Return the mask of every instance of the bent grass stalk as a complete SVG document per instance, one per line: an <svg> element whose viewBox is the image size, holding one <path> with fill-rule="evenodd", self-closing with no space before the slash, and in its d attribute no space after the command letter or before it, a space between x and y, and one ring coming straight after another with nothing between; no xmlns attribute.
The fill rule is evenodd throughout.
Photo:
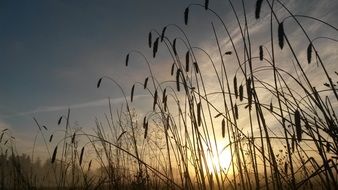
<svg viewBox="0 0 338 190"><path fill-rule="evenodd" d="M317 50L318 46L314 41L320 39L326 39L331 42L338 42L330 36L311 38L298 18L302 18L326 25L331 29L337 31L336 27L322 20L310 16L293 14L280 0L270 1L256 0L256 7L252 7L255 18L262 22L261 11L268 10L270 32L267 38L268 44L257 44L249 24L249 17L243 0L241 10L235 9L232 0L228 1L240 33L240 42L235 42L231 31L220 15L212 9L212 2L206 1L202 4L189 4L184 11L183 18L185 25L189 26L192 11L203 11L215 17L222 28L217 30L216 21L211 20L212 35L210 40L214 42L215 52L194 46L183 29L175 24L166 25L161 32L154 30L149 31L146 45L151 49L151 56L155 62L159 59L158 55L164 44L172 60L171 70L166 72L173 78L166 81L158 81L152 69L151 61L142 52L133 50L126 55L125 66L132 67L134 54L143 58L149 73L142 82L134 82L130 90L130 98L126 95L121 85L112 78L105 76L98 80L96 88L101 88L103 82L108 80L118 87L124 98L124 104L114 112L109 98L109 114L105 115L106 123L96 120L95 134L84 133L72 128L70 124L70 110L56 122L60 126L65 119L65 128L62 139L55 144L51 160L57 188L70 188L163 189L283 189L316 188L337 189L338 122L336 114L338 97L335 82L337 76L330 76L323 59ZM304 49L306 53L305 60L298 54L287 30L290 24L286 19L293 19L308 42ZM321 87L315 87L311 74L307 74L302 62L311 67L316 60L326 78ZM139 88L149 94L151 99L146 112L137 113L137 93ZM55 136L51 133L34 118L48 152ZM279 56L279 51L288 54L295 68L292 72L282 67L284 61ZM281 19L275 8L278 3L289 15ZM224 151L229 156L230 163L226 166L222 165ZM167 36L173 28L181 34L171 39ZM92 174L92 164L99 166L99 175ZM88 140L78 152L78 142L83 141L82 136ZM230 49L224 49L223 41L230 40ZM217 83L209 86L210 72ZM6 145L2 131L0 143ZM17 169L18 176L22 174L18 165L13 164ZM20 186L31 187L30 180L24 180L27 185ZM277 36L278 46L276 49L274 36ZM234 63L228 63L228 58L234 58ZM214 69L209 71L202 69L206 66ZM236 65L233 73L229 64ZM48 133L49 141L44 138ZM207 56L207 62L201 57ZM264 77L268 73L270 77Z"/></svg>

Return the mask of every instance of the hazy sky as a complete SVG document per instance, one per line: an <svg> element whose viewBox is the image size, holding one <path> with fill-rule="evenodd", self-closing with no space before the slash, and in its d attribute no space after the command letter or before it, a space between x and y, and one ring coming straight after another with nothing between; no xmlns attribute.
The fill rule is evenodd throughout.
<svg viewBox="0 0 338 190"><path fill-rule="evenodd" d="M117 99L122 97L115 87L107 85L101 89L96 88L97 79L104 75L110 76L118 81L125 88L128 93L132 83L145 77L145 65L136 61L134 66L128 69L124 67L125 55L132 50L141 50L152 60L151 51L147 46L147 35L152 28L161 31L166 24L175 23L187 31L194 40L194 44L210 48L211 30L210 21L215 19L200 9L191 12L191 26L184 26L183 13L186 6L190 3L203 3L203 0L130 0L31 0L0 0L0 130L8 127L13 131L13 135L18 137L18 142L25 142L33 136L36 128L32 117L36 117L47 126L55 126L59 116L66 113L67 106L73 110L75 120L84 125L90 126L94 124L94 118L105 113L107 104L105 99L109 96ZM286 1L289 8L297 13L314 16L337 26L338 11L338 0L309 0L297 1ZM234 17L228 17L231 13L227 1L210 0L210 7L218 10L228 25L234 26ZM262 32L266 30L256 27L254 16L254 0L246 0L248 13L251 21L252 31L257 32L256 37L263 43L268 43L262 38L267 34ZM267 6L263 4L261 20L268 18ZM307 26L310 31L317 31L322 25ZM157 64L171 64L164 54L162 62ZM177 31L168 31L168 35L176 36ZM235 7L241 5L236 0ZM331 34L328 28L327 35ZM208 23L203 25L198 22ZM290 26L289 31L294 31ZM239 34L234 32L234 36ZM315 32L310 35L315 36Z"/></svg>

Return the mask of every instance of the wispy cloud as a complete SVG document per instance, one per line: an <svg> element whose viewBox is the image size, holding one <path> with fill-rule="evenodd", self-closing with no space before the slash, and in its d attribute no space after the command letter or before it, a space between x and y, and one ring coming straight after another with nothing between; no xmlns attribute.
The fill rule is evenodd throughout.
<svg viewBox="0 0 338 190"><path fill-rule="evenodd" d="M108 98L103 98L105 99L100 99L82 103L70 105L65 105L49 106L45 106L37 108L33 110L31 110L24 112L17 113L5 116L6 117L11 117L22 116L40 113L49 112L54 112L64 110L69 108L72 109L77 109L90 108L94 107L107 106L109 101ZM113 105L115 104L119 104L125 102L125 98L123 97L118 97L120 98L116 98L110 99L110 103ZM135 100L143 97L147 97L149 95L134 95L134 98ZM126 97L127 100L131 99L129 98L131 97ZM0 126L2 126L1 123L0 121Z"/></svg>

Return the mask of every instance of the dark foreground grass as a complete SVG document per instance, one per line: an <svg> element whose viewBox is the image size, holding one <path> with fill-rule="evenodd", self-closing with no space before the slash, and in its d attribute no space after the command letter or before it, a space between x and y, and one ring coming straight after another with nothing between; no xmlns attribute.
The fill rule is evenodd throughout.
<svg viewBox="0 0 338 190"><path fill-rule="evenodd" d="M333 37L309 36L302 23L304 18L315 24L320 24L337 33L337 28L322 20L304 15L295 15L279 0L266 1L258 0L255 7L246 7L243 0L241 10L236 10L230 0L228 4L232 11L240 33L240 42L235 42L233 34L217 12L210 8L211 2L207 1L203 4L191 4L184 10L184 22L188 26L191 12L203 10L217 19L209 21L213 32L211 40L215 41L213 51L192 46L185 32L177 25L168 25L161 31L152 30L148 36L148 45L152 50L152 56L156 58L158 51L166 51L172 59L171 70L163 71L171 74L172 78L165 81L158 81L146 56L137 50L127 54L125 65L131 68L130 57L135 56L143 57L149 72L144 81L137 82L132 86L130 95L112 78L105 76L98 80L97 87L101 88L109 83L114 84L123 94L126 102L119 108L113 108L109 101L110 112L105 115L107 121L96 121L95 133L91 134L72 128L69 123L70 111L59 120L58 124L64 126L64 137L55 145L51 146L52 136L35 120L40 132L51 160L45 163L45 172L37 172L35 164L30 161L31 169L24 168L20 157L16 157L13 146L9 141L13 138L4 130L1 134L2 152L1 163L9 168L1 167L1 189L26 189L47 187L59 189L227 189L338 189L338 160L338 120L336 114L338 97L336 88L338 73L326 67L332 63L326 63L316 45L316 41L323 40L327 48L338 41ZM268 29L270 33L265 35L266 44L258 44L252 36L248 21L250 17L246 14L247 9L255 9L255 19L261 19L262 9L268 16ZM137 113L134 108L136 104L135 93L139 89L148 93L151 99L147 113ZM292 37L286 32L288 27L296 27L305 40L301 42L304 50L297 49ZM182 35L170 40L167 35L168 29L180 31ZM275 6L283 9L288 15L282 18ZM310 66L317 70L315 75L308 72ZM317 76L325 83L319 85ZM224 41L230 41L226 49ZM224 165L224 159L229 159L228 163ZM279 54L287 55L287 60Z"/></svg>

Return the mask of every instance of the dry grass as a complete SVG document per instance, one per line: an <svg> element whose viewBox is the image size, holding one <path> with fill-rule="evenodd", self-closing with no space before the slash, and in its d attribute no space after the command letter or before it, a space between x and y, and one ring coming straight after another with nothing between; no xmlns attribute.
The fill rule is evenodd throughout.
<svg viewBox="0 0 338 190"><path fill-rule="evenodd" d="M157 53L167 47L166 52L171 55L173 64L169 72L173 78L166 81L157 81L153 74L151 64L141 52L134 52L144 57L150 76L145 78L144 82L137 82L132 86L129 100L122 87L110 77L103 77L98 80L97 87L102 87L103 83L112 82L123 94L125 101L121 108L113 108L109 101L109 113L105 115L106 121L96 121L95 133L91 134L71 128L69 124L70 110L57 121L58 125L64 125L64 136L54 147L50 162L56 188L111 189L290 189L310 188L337 189L338 173L338 120L336 114L338 97L335 83L338 76L331 76L313 42L317 38L311 39L304 29L301 22L278 0L272 2L257 0L255 11L255 19L260 18L261 9L271 14L270 26L271 34L266 36L267 44L256 44L249 31L244 3L241 11L235 10L230 0L229 1L240 31L242 45L235 44L227 26L222 19L210 6L209 1L202 4L191 4L184 10L184 24L188 25L189 12L200 9L217 17L224 30L216 29L213 21L211 21L217 52L210 52L198 47L193 47L184 31L176 25L168 25L163 28L161 33L153 31L148 34L148 45L152 50L152 57L156 59ZM325 88L316 87L311 75L307 73L302 62L302 55L297 54L284 28L288 26L287 18L295 20L295 26L301 29L309 44L306 51L307 63L317 60L319 69L326 81ZM146 113L137 113L133 108L136 104L135 93L138 86L148 93L152 100ZM279 62L285 62L277 54L288 52L289 57L294 63L295 72L285 70ZM43 132L37 120L36 122L42 137L49 136L49 141L44 142L49 153L53 136L46 128ZM169 26L182 32L183 38L178 36L172 40L166 36ZM272 3L280 5L290 16L280 20ZM21 177L22 187L29 188L35 186L30 177ZM6 145L9 139L6 131L2 131L0 142ZM315 23L319 22L333 28L334 26L312 17L306 17ZM224 50L221 41L230 41L231 49ZM277 31L279 49L274 46L274 32ZM135 54L129 53L124 64L130 68L129 58ZM177 40L182 40L186 46L178 48ZM98 167L97 173L91 172L92 163ZM211 87L209 82L210 72L214 80ZM80 152L77 148L80 140L83 145ZM201 54L208 56L208 61L202 60ZM234 61L230 63L224 61L230 56ZM236 65L236 70L231 70L229 64ZM17 174L23 173L16 164ZM225 159L229 160L228 165L223 164ZM207 65L209 71L201 70ZM185 48L185 55L179 51ZM219 35L223 30L226 35ZM148 79L153 85L148 86ZM253 56L256 51L258 56ZM189 69L192 62L193 68Z"/></svg>

